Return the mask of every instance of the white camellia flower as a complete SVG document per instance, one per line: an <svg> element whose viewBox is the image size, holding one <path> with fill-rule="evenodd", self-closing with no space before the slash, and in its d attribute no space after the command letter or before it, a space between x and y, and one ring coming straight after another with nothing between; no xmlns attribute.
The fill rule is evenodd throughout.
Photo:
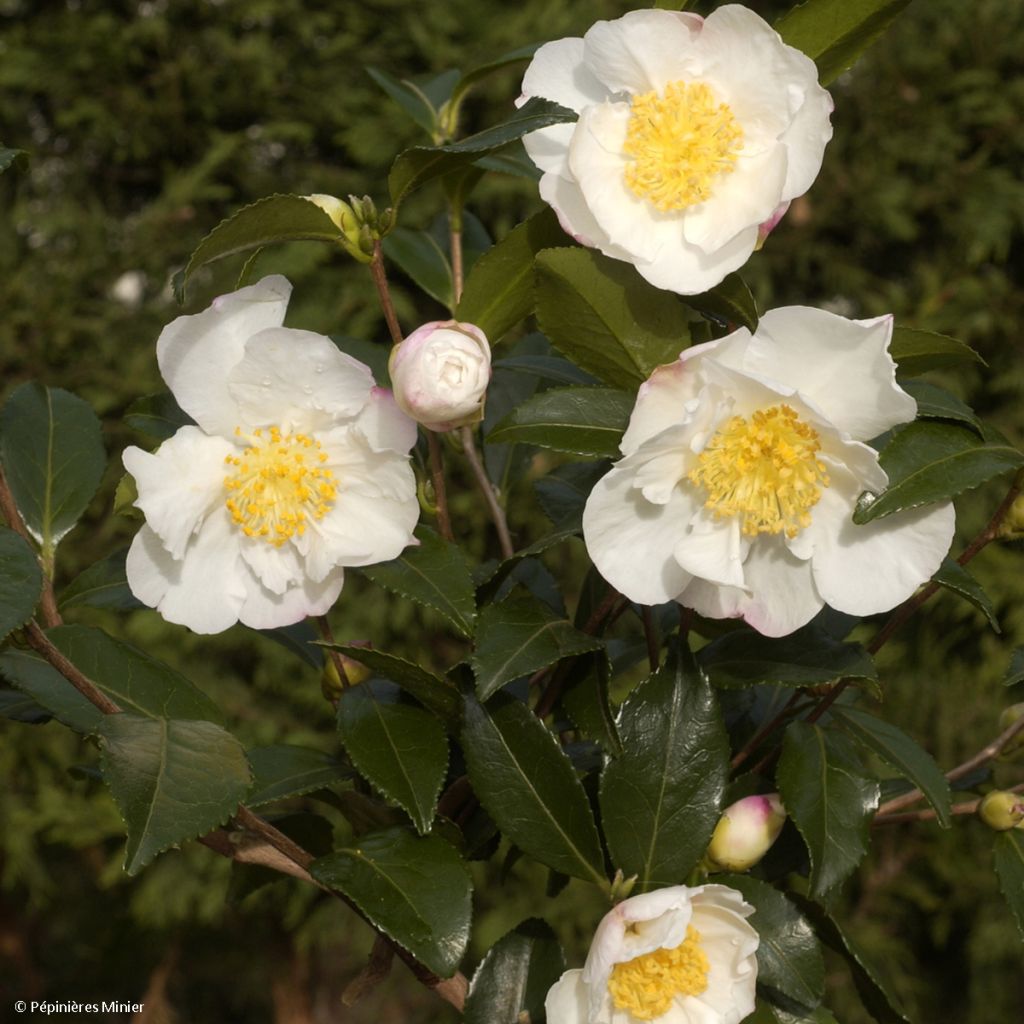
<svg viewBox="0 0 1024 1024"><path fill-rule="evenodd" d="M565 972L548 993L545 1004L548 1024L632 1024L639 1021L654 1021L660 1024L737 1024L754 1010L759 936L745 919L755 911L733 888L710 883L699 887L676 886L625 899L606 915L597 928L584 968Z"/></svg>
<svg viewBox="0 0 1024 1024"><path fill-rule="evenodd" d="M375 387L370 368L340 351L326 336L282 326L291 288L283 277L274 276L219 298L201 314L180 317L163 330L156 345L160 371L179 405L198 425L182 427L153 454L132 446L122 458L138 487L137 504L147 519L128 552L127 579L133 594L168 620L201 633L217 633L239 621L254 628L273 628L328 611L342 588L345 566L362 566L393 559L411 542L419 511L414 477L407 454L416 438L416 425L398 409L389 391Z"/></svg>
<svg viewBox="0 0 1024 1024"><path fill-rule="evenodd" d="M491 353L487 336L476 325L449 320L428 323L419 327L393 349L389 361L389 370L397 404L410 416L430 430L441 432L476 423L482 419L486 388L491 378Z"/></svg>
<svg viewBox="0 0 1024 1024"><path fill-rule="evenodd" d="M895 365L888 352L892 317L858 321L796 305L765 313L754 336L745 327L719 340L692 347L642 385L621 448L624 456L591 492L583 516L584 539L592 559L604 578L633 601L649 605L674 600L712 618L741 617L765 636L783 636L807 623L825 604L857 617L888 610L907 598L938 569L954 535L954 511L950 502L909 510L855 525L851 518L859 494L884 490L888 482L874 449L863 443L916 416L916 403L895 382Z"/></svg>
<svg viewBox="0 0 1024 1024"><path fill-rule="evenodd" d="M831 131L832 97L818 84L816 66L807 56L787 45L765 21L743 6L725 5L704 19L696 14L664 10L633 11L616 20L596 22L582 38L565 38L541 46L525 74L520 104L537 95L579 112L579 121L544 128L523 137L527 152L542 173L540 195L554 208L566 233L611 257L633 263L641 275L657 287L685 294L703 293L745 263L794 198L803 194L816 178Z"/></svg>

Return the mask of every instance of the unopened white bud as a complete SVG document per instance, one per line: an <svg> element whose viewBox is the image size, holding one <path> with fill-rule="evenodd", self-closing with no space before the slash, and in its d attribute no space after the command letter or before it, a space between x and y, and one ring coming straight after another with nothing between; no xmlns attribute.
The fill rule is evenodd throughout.
<svg viewBox="0 0 1024 1024"><path fill-rule="evenodd" d="M724 811L714 831L705 859L712 870L745 871L759 862L778 837L786 818L786 812L777 794L747 797L733 804Z"/></svg>

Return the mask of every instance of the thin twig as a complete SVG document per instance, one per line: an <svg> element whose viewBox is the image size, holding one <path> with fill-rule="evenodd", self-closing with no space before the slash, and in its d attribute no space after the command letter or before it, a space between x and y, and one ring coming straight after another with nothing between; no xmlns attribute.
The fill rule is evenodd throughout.
<svg viewBox="0 0 1024 1024"><path fill-rule="evenodd" d="M342 688L347 689L352 685L344 664L341 653L331 648L327 648L327 654L338 675ZM322 637L327 643L332 645L336 642L333 633L326 615L316 616L317 625Z"/></svg>
<svg viewBox="0 0 1024 1024"><path fill-rule="evenodd" d="M430 467L438 527L440 533L449 542L454 541L448 504L442 453L439 438L434 431L426 430L428 445Z"/></svg>
<svg viewBox="0 0 1024 1024"><path fill-rule="evenodd" d="M34 620L26 625L24 632L30 646L69 681L72 686L104 714L115 714L121 711L120 707L105 694L68 659L61 653L40 628Z"/></svg>
<svg viewBox="0 0 1024 1024"><path fill-rule="evenodd" d="M506 517L493 486L488 477L476 448L472 428L467 426L460 429L460 436L466 458L486 504L497 532L503 559L511 558L514 553L514 546L510 535Z"/></svg>
<svg viewBox="0 0 1024 1024"><path fill-rule="evenodd" d="M381 244L379 240L374 243L373 257L369 267L377 290L380 303L393 343L398 344L402 341L403 337L401 329L390 293L383 261L383 256Z"/></svg>
<svg viewBox="0 0 1024 1024"><path fill-rule="evenodd" d="M455 225L455 221L452 219L450 231L450 244L452 279L453 297L453 305L457 305L460 300L463 288L463 252L461 227Z"/></svg>
<svg viewBox="0 0 1024 1024"><path fill-rule="evenodd" d="M794 707L799 701L801 696L799 690L793 692L786 704L770 721L757 730L754 734L732 759L729 767L734 771L742 765L760 745L764 739L782 724L790 715Z"/></svg>
<svg viewBox="0 0 1024 1024"><path fill-rule="evenodd" d="M660 662L660 653L656 625L653 620L652 612L650 606L644 605L641 609L641 615L650 670L652 673L658 670Z"/></svg>
<svg viewBox="0 0 1024 1024"><path fill-rule="evenodd" d="M939 816L934 809L922 809L917 811L901 813L889 813L881 814L881 807L871 822L872 826L879 826L903 823L933 820ZM950 809L951 814L956 815L975 814L983 801L979 799L953 804ZM1024 783L1009 788L1009 792L1018 793L1024 791Z"/></svg>

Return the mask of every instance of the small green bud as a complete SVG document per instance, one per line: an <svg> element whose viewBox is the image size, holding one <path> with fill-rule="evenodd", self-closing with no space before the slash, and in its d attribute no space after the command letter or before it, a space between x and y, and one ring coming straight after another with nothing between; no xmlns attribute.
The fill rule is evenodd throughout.
<svg viewBox="0 0 1024 1024"><path fill-rule="evenodd" d="M325 212L342 233L343 238L339 240L348 252L362 262L368 262L366 255L360 248L360 233L362 229L362 221L352 206L336 197L325 194L311 194L304 197Z"/></svg>
<svg viewBox="0 0 1024 1024"><path fill-rule="evenodd" d="M978 813L982 820L991 828L997 831L1006 831L1014 828L1024 821L1024 799L1018 794L1007 791L994 791L987 794L982 800L978 809Z"/></svg>
<svg viewBox="0 0 1024 1024"><path fill-rule="evenodd" d="M1016 498L998 528L998 538L1003 539L1024 539L1024 493Z"/></svg>
<svg viewBox="0 0 1024 1024"><path fill-rule="evenodd" d="M326 653L321 677L321 690L326 700L333 702L337 701L345 689L337 669L333 655ZM361 663L339 652L335 655L340 659L350 686L358 685L366 681L372 674L371 670Z"/></svg>
<svg viewBox="0 0 1024 1024"><path fill-rule="evenodd" d="M636 874L626 878L620 868L616 873L612 881L609 895L612 901L616 903L624 900L629 897L634 887L638 877Z"/></svg>

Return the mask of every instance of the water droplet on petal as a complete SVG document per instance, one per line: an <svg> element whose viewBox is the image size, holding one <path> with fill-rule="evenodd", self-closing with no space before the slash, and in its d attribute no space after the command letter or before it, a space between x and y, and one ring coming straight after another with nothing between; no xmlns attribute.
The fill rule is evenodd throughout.
<svg viewBox="0 0 1024 1024"><path fill-rule="evenodd" d="M312 386L307 384L303 386L303 391L306 395L310 395L314 392Z"/></svg>
<svg viewBox="0 0 1024 1024"><path fill-rule="evenodd" d="M314 368L315 374L322 374L325 369L323 365L319 363L317 363Z"/></svg>
<svg viewBox="0 0 1024 1024"><path fill-rule="evenodd" d="M268 377L264 377L261 381L261 386L264 388L270 388L272 384L272 380Z"/></svg>

